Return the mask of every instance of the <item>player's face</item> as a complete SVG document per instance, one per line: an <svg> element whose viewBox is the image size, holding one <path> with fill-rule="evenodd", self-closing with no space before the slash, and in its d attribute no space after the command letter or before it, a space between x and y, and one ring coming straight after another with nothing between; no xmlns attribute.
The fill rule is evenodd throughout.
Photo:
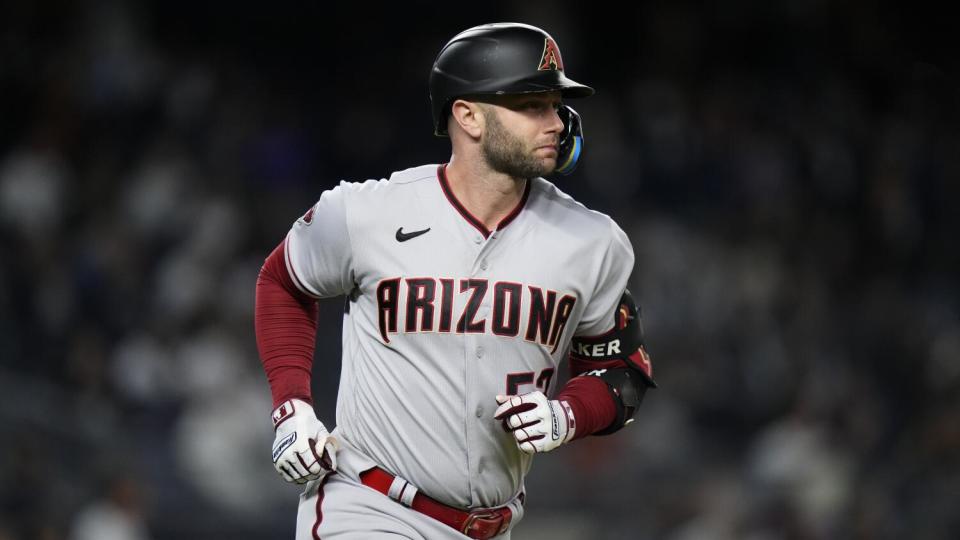
<svg viewBox="0 0 960 540"><path fill-rule="evenodd" d="M548 175L557 167L559 135L564 129L557 112L562 100L558 91L521 95L497 96L487 108L485 132L481 140L481 152L491 169L518 178L529 178Z"/></svg>

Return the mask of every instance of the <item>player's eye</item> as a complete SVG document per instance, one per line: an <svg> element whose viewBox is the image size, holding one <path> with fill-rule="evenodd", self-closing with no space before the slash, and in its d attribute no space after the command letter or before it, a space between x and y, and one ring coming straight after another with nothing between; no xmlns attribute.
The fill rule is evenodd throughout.
<svg viewBox="0 0 960 540"><path fill-rule="evenodd" d="M560 109L561 103L554 103L538 101L530 101L532 102L527 102L522 105L523 109L538 111L546 111L551 109L556 110Z"/></svg>

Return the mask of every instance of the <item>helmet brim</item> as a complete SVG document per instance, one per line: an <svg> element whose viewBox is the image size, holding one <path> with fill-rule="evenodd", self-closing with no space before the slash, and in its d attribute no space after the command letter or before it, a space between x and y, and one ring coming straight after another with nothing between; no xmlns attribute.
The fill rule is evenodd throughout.
<svg viewBox="0 0 960 540"><path fill-rule="evenodd" d="M483 84L476 84L477 88L467 93L450 98L443 108L442 114L445 119L454 100L462 98L498 95L514 95L560 91L562 99L574 99L590 97L595 94L594 88L579 83L566 77L561 71L544 71L542 76L529 77L506 83L502 80L491 81L489 90L485 89ZM448 136L446 126L441 122L436 126L435 135L442 137Z"/></svg>

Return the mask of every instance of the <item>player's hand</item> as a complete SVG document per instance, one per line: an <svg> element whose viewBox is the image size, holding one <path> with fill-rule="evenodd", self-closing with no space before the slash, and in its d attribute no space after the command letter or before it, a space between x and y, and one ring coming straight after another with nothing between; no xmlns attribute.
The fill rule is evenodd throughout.
<svg viewBox="0 0 960 540"><path fill-rule="evenodd" d="M286 481L301 484L322 477L328 473L336 470L336 441L318 419L311 405L299 399L291 399L282 403L272 413L276 433L272 451L273 462L276 469Z"/></svg>
<svg viewBox="0 0 960 540"><path fill-rule="evenodd" d="M550 451L571 440L575 433L575 421L572 410L566 401L549 400L540 390L519 396L510 396L500 395L496 396L499 406L495 413L494 418L502 421L503 428L514 436L520 450L528 454Z"/></svg>

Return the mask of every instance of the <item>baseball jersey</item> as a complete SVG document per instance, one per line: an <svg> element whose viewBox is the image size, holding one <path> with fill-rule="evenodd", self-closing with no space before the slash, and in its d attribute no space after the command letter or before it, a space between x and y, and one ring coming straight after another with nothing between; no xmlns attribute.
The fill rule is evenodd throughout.
<svg viewBox="0 0 960 540"><path fill-rule="evenodd" d="M626 234L607 215L587 209L541 177L528 181L521 203L490 232L453 196L442 165L428 165L393 173L389 179L355 183L345 182L323 193L316 205L294 224L285 241L286 263L292 279L301 291L315 298L348 296L343 325L343 357L336 416L338 434L394 475L402 476L432 498L463 508L502 505L519 492L533 457L521 452L512 438L493 417L497 394L552 393L559 364L568 354L572 337L598 335L613 328L613 315L634 264L633 252Z"/></svg>

